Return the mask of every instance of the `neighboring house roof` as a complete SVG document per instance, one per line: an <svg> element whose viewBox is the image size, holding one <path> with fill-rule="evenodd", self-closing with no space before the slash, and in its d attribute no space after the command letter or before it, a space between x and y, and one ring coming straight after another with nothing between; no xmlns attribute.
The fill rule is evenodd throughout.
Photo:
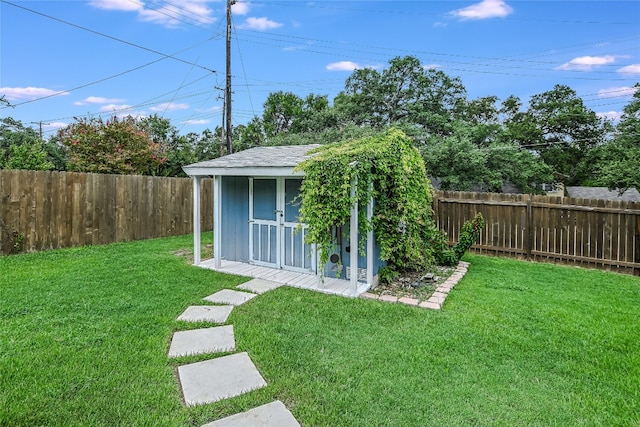
<svg viewBox="0 0 640 427"><path fill-rule="evenodd" d="M610 190L605 187L591 187L571 186L567 186L566 191L567 195L572 198L598 199L603 200L614 200L627 201L640 202L640 194L637 189L631 188L625 191L621 196L617 190Z"/></svg>
<svg viewBox="0 0 640 427"><path fill-rule="evenodd" d="M188 176L222 175L243 176L274 176L303 175L302 172L293 173L293 169L300 163L310 157L306 154L311 150L320 146L319 144L284 146L275 146L257 147L214 159L184 166L183 169Z"/></svg>

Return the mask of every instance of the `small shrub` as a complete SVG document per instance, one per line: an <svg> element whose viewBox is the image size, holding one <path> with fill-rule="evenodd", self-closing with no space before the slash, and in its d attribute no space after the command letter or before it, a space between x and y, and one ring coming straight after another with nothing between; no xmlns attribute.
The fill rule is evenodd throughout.
<svg viewBox="0 0 640 427"><path fill-rule="evenodd" d="M388 284L398 277L399 277L399 272L392 266L388 265L379 269L378 272L379 279L381 284Z"/></svg>
<svg viewBox="0 0 640 427"><path fill-rule="evenodd" d="M484 219L481 213L477 213L472 220L465 222L461 230L458 242L452 247L458 262L464 254L477 240L481 230L485 223Z"/></svg>

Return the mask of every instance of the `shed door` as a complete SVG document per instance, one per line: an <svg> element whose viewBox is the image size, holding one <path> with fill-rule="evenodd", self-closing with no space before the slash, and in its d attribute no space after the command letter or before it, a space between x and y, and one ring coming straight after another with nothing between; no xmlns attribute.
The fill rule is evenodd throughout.
<svg viewBox="0 0 640 427"><path fill-rule="evenodd" d="M295 178L255 178L250 180L250 258L253 263L278 268L300 271L315 271L315 253L310 245L304 243L304 238L306 231L305 225L299 223L299 199L301 179Z"/></svg>
<svg viewBox="0 0 640 427"><path fill-rule="evenodd" d="M250 179L249 191L250 225L250 260L257 264L278 267L280 262L278 255L279 249L279 218L282 210L279 205L278 200L278 179Z"/></svg>

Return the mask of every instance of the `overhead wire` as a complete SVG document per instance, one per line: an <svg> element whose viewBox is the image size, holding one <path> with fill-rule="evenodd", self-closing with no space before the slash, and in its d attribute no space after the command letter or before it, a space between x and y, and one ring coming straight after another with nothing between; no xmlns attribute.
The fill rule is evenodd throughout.
<svg viewBox="0 0 640 427"><path fill-rule="evenodd" d="M131 42L94 30L47 14L4 0L0 0L1 3L7 4L12 6L58 22L89 32L112 40L140 49L162 56L165 58L174 60L185 64L194 66L213 73L218 72L207 67L201 66L174 56Z"/></svg>

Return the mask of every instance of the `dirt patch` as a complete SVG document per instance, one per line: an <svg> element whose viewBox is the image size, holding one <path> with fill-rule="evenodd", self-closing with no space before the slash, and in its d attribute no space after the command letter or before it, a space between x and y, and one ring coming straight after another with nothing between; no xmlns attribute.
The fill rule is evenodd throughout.
<svg viewBox="0 0 640 427"><path fill-rule="evenodd" d="M193 249L185 248L181 248L172 252L173 255L184 258L190 263L193 263ZM204 260L212 258L213 254L213 244L206 244L201 246L201 259Z"/></svg>
<svg viewBox="0 0 640 427"><path fill-rule="evenodd" d="M454 273L455 267L436 266L427 271L413 272L406 272L397 277L387 284L380 284L368 292L379 296L388 295L400 298L406 297L416 299L420 301L426 301L442 283Z"/></svg>

